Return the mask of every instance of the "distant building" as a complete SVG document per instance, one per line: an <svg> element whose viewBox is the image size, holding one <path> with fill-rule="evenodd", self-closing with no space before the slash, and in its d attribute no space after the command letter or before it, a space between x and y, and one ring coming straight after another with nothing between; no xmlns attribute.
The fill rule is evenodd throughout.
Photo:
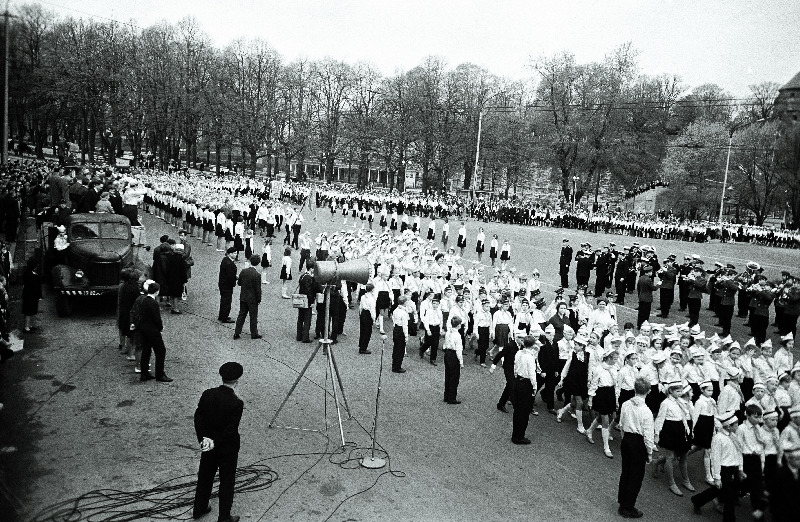
<svg viewBox="0 0 800 522"><path fill-rule="evenodd" d="M797 122L800 115L800 71L793 78L779 89L779 94L775 101L774 110L777 117L789 121Z"/></svg>

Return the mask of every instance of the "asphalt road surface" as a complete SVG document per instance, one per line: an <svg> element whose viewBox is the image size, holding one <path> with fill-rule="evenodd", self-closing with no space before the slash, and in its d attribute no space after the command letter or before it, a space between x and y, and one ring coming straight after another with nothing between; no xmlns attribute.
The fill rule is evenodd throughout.
<svg viewBox="0 0 800 522"><path fill-rule="evenodd" d="M245 400L239 467L258 462L268 465L279 477L270 487L236 494L233 511L245 521L284 520L562 520L590 518L599 521L617 519L616 489L619 473L619 435L613 443L614 460L604 457L598 431L594 446L576 432L574 420L558 424L537 399L540 416L532 417L528 432L533 444L519 447L510 443L511 415L494 408L504 385L502 370L490 375L466 354L458 395L462 405L443 404L443 364L434 367L415 356L416 341L411 339L405 375L390 373L391 339L387 340L376 441L389 455L389 466L377 471L360 468L356 459L370 447L380 362L380 336L374 331L370 356L357 355L358 322L355 310L349 310L343 339L334 347L352 417L344 416L343 428L348 447L343 452L324 358L318 355L277 420L276 425L318 429L330 425L326 434L267 426L314 347L294 342L295 314L289 301L280 299L279 262L282 252L280 236L273 248L273 260L260 311L261 340L250 340L246 326L241 339L233 342L231 326L216 322L218 299L216 283L221 252L194 241L194 269L184 315L165 314L166 371L174 383L141 382L118 350L113 299L85 301L70 319L57 318L49 290L40 306L41 332L26 336L25 349L3 367L6 405L0 429L5 444L16 446L17 452L0 457L5 479L2 488L17 506L17 515L7 508L0 520L68 520L128 520L173 520L190 518L185 509L154 515L160 504L148 504L123 493L151 489L169 480L192 482L200 459L191 418L202 390L219 384L217 370L227 360L239 361L246 368L236 392ZM549 298L558 282L557 260L562 237L570 237L574 246L585 239L598 246L614 240L619 248L634 241L655 245L661 258L670 252L699 254L709 263L718 260L741 266L751 258L763 263L769 277L800 267L800 252L748 245L692 244L572 231L469 222L467 259L475 259L474 240L479 225L512 243L512 264L528 273L535 267L541 270L544 294ZM684 520L693 517L688 497L678 498L668 491L665 479L654 480L647 472L638 505L648 520ZM328 212L320 211L317 221L306 211L306 229L316 233L341 229L341 217L332 223ZM116 513L91 511L91 491L108 490ZM147 215L148 239L153 247L161 233L177 233L163 222ZM697 488L704 487L701 456L690 457L691 479ZM734 319L734 338L747 340L741 320ZM635 320L634 310L620 307L621 321ZM700 520L719 517L709 505ZM211 500L214 511L203 519L216 520L216 500ZM713 318L701 314L703 325L714 324ZM191 483L180 493L191 499ZM748 517L746 500L738 515ZM238 290L234 297L233 316L238 308ZM673 315L676 322L686 321L684 314ZM75 499L74 510L62 503Z"/></svg>

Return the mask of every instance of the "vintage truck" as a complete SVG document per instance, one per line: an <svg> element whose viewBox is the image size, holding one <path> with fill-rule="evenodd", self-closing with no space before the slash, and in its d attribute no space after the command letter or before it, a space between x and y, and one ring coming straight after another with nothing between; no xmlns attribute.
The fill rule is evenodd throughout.
<svg viewBox="0 0 800 522"><path fill-rule="evenodd" d="M58 228L54 223L46 222L42 224L39 243L42 274L49 274L55 299L56 311L60 317L70 316L76 296L100 296L116 293L119 287L121 270L130 266L140 269L146 276L150 276L150 267L144 264L137 256L138 247L132 244L132 231L128 218L122 215L106 213L80 213L67 216L63 221L69 244L64 250L55 249L55 240L58 235Z"/></svg>

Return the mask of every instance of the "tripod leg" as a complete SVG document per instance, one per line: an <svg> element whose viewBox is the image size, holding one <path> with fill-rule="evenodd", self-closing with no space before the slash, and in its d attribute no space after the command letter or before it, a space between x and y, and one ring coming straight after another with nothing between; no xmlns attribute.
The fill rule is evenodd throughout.
<svg viewBox="0 0 800 522"><path fill-rule="evenodd" d="M347 400L345 391L335 358L333 351L331 347L329 347L329 351L332 364L338 382L345 408L348 414L348 418L352 418L352 414L349 407Z"/></svg>
<svg viewBox="0 0 800 522"><path fill-rule="evenodd" d="M341 438L343 447L345 444L341 414L336 384L332 383L333 392L337 415ZM333 375L335 371L334 367L332 350L331 350L329 345L327 348L327 359L328 367L332 375ZM338 379L338 372L336 372L337 377ZM341 387L341 380L340 385ZM343 389L342 392L343 395Z"/></svg>
<svg viewBox="0 0 800 522"><path fill-rule="evenodd" d="M312 353L307 362L300 372L297 377L290 389L272 418L268 425L269 427L273 427L276 419L295 389L307 370L313 360L318 352L321 346L319 343L318 345Z"/></svg>

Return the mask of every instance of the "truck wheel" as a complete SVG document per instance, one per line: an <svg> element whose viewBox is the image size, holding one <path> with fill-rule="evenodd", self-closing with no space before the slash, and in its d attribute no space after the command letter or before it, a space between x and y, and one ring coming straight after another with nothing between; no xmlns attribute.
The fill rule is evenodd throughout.
<svg viewBox="0 0 800 522"><path fill-rule="evenodd" d="M57 313L59 317L67 317L71 315L71 302L70 297L59 293L56 297L55 304Z"/></svg>

